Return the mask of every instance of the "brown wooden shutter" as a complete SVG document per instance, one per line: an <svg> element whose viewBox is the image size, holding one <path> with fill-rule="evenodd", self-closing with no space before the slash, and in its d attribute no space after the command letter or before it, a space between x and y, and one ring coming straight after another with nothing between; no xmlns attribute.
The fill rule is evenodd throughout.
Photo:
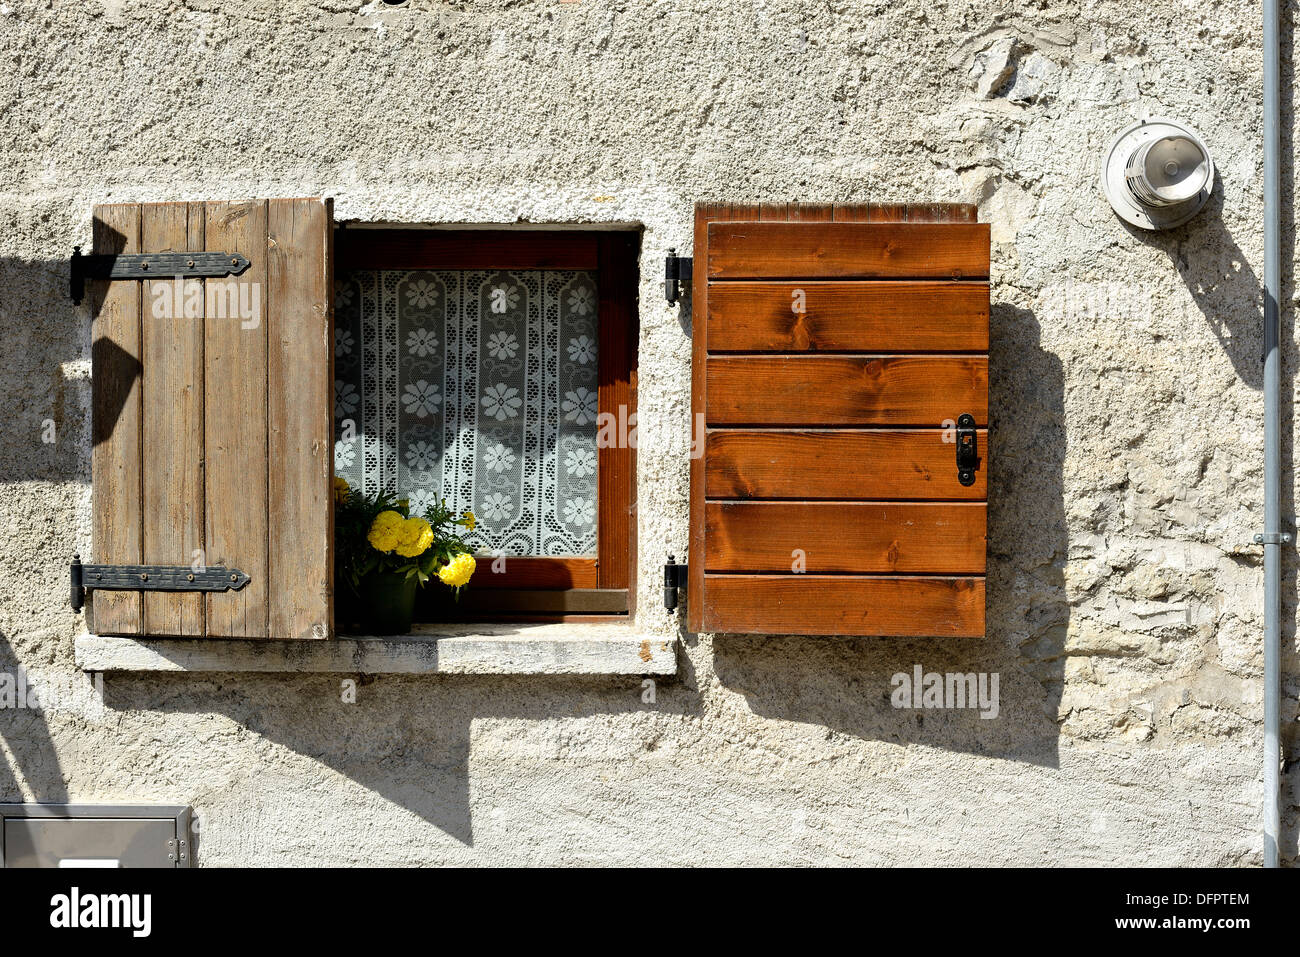
<svg viewBox="0 0 1300 957"><path fill-rule="evenodd" d="M91 283L93 388L93 562L192 566L196 560L239 569L251 577L244 589L220 593L92 590L92 627L97 633L121 635L298 638L326 637L332 632L332 380L331 203L325 199L106 205L94 209L95 254L217 251L242 254L251 264L240 276L184 282L204 288L205 316L187 317L160 299L176 291L172 276Z"/></svg>
<svg viewBox="0 0 1300 957"><path fill-rule="evenodd" d="M696 208L692 408L706 419L705 455L692 461L688 620L691 631L775 634L978 636L984 633L987 442L987 373L990 233L971 206L846 206L701 204ZM975 417L980 462L972 485L959 483L954 423L965 413ZM804 555L804 572L795 572L798 554Z"/></svg>

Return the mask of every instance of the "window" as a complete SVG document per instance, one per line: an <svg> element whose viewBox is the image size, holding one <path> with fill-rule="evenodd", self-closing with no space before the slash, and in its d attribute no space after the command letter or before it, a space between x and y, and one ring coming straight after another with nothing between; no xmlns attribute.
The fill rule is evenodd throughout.
<svg viewBox="0 0 1300 957"><path fill-rule="evenodd" d="M87 290L92 317L92 564L72 566L76 603L89 591L90 627L103 636L323 639L333 633L331 473L418 496L444 496L484 518L476 543L490 554L460 604L432 607L445 590L426 589L428 618L545 619L628 617L634 585L636 234L613 232L339 229L327 199L102 205L94 209L94 265ZM989 230L968 206L699 205L696 212L692 386L693 418L706 424L703 454L691 456L688 622L689 630L759 634L976 635L984 633ZM331 299L339 279L337 330Z"/></svg>
<svg viewBox="0 0 1300 957"><path fill-rule="evenodd" d="M629 614L633 572L632 523L635 330L635 234L609 233L350 229L338 233L335 261L335 472L357 486L409 494L413 510L442 497L456 510L472 509L480 525L467 537L479 555L479 570L459 603L451 603L439 589L425 589L423 615L433 618L558 618Z"/></svg>

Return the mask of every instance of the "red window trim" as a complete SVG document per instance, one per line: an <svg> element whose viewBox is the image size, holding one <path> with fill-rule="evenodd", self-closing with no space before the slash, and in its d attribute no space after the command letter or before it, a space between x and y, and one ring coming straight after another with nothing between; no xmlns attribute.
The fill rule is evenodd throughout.
<svg viewBox="0 0 1300 957"><path fill-rule="evenodd" d="M637 282L638 233L617 231L342 228L335 237L335 269L576 269L596 272L599 295L598 413L614 415L621 437L636 408ZM635 592L635 451L626 441L598 449L597 554L594 558L515 557L506 559L504 571L494 573L490 561L481 561L466 594L489 593L454 605L438 601L437 617L554 620L631 615ZM599 598L574 595L568 604L584 609L597 605L610 606L602 611L569 613L553 610L567 601L540 592L604 592Z"/></svg>

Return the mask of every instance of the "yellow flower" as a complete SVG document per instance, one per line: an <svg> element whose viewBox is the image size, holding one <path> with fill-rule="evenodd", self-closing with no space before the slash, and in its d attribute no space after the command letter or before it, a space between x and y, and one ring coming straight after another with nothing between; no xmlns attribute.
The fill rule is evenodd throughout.
<svg viewBox="0 0 1300 957"><path fill-rule="evenodd" d="M472 511L466 510L462 518L456 522L463 526L469 531L473 531L476 527L476 517Z"/></svg>
<svg viewBox="0 0 1300 957"><path fill-rule="evenodd" d="M439 569L438 574L440 581L450 587L455 588L461 587L467 584L475 570L476 564L474 557L466 552L455 556L450 562Z"/></svg>
<svg viewBox="0 0 1300 957"><path fill-rule="evenodd" d="M375 518L366 538L374 548L382 552L391 552L401 543L401 529L406 519L398 512L389 510L381 513Z"/></svg>
<svg viewBox="0 0 1300 957"><path fill-rule="evenodd" d="M405 519L399 528L398 533L399 543L396 548L397 554L404 557L413 558L427 550L434 540L433 530L428 521L419 517Z"/></svg>
<svg viewBox="0 0 1300 957"><path fill-rule="evenodd" d="M336 476L333 480L333 485L334 499L336 503L341 503L347 500L351 492L351 488L348 482L344 479Z"/></svg>

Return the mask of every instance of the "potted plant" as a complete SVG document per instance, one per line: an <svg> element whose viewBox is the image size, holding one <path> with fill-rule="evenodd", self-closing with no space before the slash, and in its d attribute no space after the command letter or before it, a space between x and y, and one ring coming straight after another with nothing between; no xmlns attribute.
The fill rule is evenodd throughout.
<svg viewBox="0 0 1300 957"><path fill-rule="evenodd" d="M476 519L471 511L459 515L448 509L444 500L430 506L420 515L410 515L409 501L387 492L367 494L336 477L335 481L336 617L341 625L356 625L370 634L404 634L410 632L417 589L435 577L457 597L474 572L476 562L458 529L473 530Z"/></svg>

